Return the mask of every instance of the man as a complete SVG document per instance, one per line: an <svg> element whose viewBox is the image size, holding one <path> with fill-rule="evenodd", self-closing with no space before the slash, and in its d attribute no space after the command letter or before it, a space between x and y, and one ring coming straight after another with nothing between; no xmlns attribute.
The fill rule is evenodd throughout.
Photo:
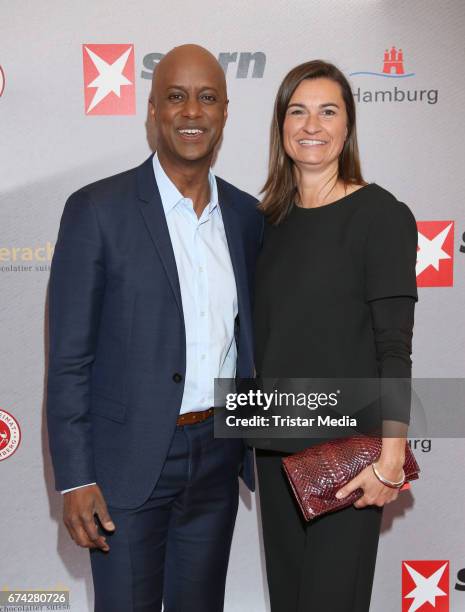
<svg viewBox="0 0 465 612"><path fill-rule="evenodd" d="M50 362L48 384L48 428L57 489L64 492L64 521L74 542L91 550L96 612L159 611L163 602L165 612L217 612L223 609L225 579L238 501L238 471L253 488L252 461L241 440L214 439L212 414L214 377L252 377L253 365L250 299L255 263L263 228L254 198L213 175L210 168L227 116L228 103L224 73L216 60L205 48L186 44L169 52L160 62L154 74L149 107L149 127L155 131L158 152L139 167L82 188L70 197L64 209L52 266L50 285Z"/></svg>

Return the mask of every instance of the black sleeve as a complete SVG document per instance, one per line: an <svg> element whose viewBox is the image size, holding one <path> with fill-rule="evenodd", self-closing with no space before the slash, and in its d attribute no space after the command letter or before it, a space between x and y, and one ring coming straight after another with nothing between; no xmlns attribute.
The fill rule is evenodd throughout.
<svg viewBox="0 0 465 612"><path fill-rule="evenodd" d="M378 369L381 380L381 409L382 419L397 421L408 424L410 420L411 388L411 359L415 301L414 297L393 297L371 301L370 305L378 365Z"/></svg>
<svg viewBox="0 0 465 612"><path fill-rule="evenodd" d="M416 274L415 269L416 265L418 236L415 218L408 207L389 194L387 198L374 207L372 220L369 227L366 246L365 293L367 301L396 296L409 296L417 300Z"/></svg>

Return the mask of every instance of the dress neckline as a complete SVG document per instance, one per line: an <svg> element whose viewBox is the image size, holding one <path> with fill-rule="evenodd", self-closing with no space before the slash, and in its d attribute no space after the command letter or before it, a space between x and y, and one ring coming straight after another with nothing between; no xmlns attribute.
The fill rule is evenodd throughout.
<svg viewBox="0 0 465 612"><path fill-rule="evenodd" d="M319 211L322 211L326 209L331 209L339 206L343 204L348 200L354 197L359 193L371 188L377 184L375 183L369 183L360 188L330 203L321 206L308 208L299 206L294 203L292 209L297 211L301 211L305 214L313 214Z"/></svg>

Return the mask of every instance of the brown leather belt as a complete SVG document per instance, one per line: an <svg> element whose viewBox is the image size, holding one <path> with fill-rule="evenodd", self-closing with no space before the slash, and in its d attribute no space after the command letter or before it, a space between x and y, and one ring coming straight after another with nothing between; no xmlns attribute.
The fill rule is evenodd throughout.
<svg viewBox="0 0 465 612"><path fill-rule="evenodd" d="M185 413L180 415L177 419L177 426L191 425L197 423L203 422L211 416L212 416L214 412L214 408L210 408L202 411L197 411Z"/></svg>

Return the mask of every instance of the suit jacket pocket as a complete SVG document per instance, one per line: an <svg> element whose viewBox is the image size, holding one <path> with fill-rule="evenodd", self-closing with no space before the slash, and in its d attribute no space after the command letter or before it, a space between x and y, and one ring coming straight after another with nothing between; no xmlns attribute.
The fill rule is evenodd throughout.
<svg viewBox="0 0 465 612"><path fill-rule="evenodd" d="M117 400L105 396L94 391L91 397L91 404L90 413L121 423L125 422L126 418L127 406Z"/></svg>

